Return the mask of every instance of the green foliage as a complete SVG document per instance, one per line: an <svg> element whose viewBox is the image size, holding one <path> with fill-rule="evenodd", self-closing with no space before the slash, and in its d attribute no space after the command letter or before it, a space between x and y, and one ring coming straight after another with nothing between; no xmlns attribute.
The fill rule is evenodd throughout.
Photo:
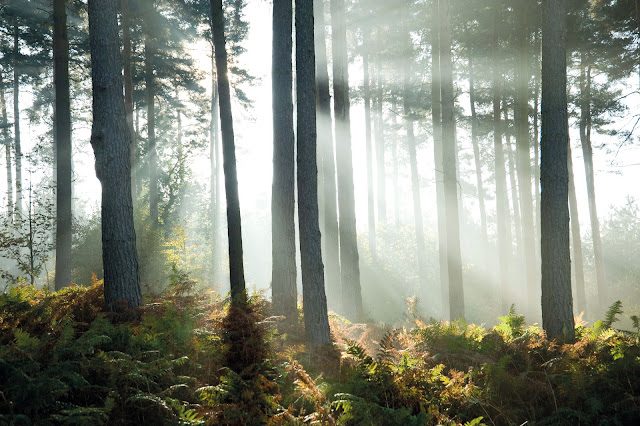
<svg viewBox="0 0 640 426"><path fill-rule="evenodd" d="M500 324L493 329L502 335L508 340L512 340L513 339L521 336L524 331L525 319L523 315L519 315L515 313L515 305L511 305L508 315L500 317L499 316Z"/></svg>

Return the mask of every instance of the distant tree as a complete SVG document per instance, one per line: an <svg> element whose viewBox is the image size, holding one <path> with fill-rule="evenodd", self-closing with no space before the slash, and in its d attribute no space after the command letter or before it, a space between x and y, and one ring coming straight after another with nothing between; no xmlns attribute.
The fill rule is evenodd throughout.
<svg viewBox="0 0 640 426"><path fill-rule="evenodd" d="M574 269L574 274L577 302L576 307L579 312L586 313L586 297L582 248L582 239L580 231L580 227L574 176L572 156L570 142L567 155L569 179L568 183L570 218L571 232L573 251L573 257L572 261Z"/></svg>
<svg viewBox="0 0 640 426"><path fill-rule="evenodd" d="M273 128L273 143L272 224L272 297L274 312L279 315L285 315L294 321L297 317L297 284L295 230L295 142L293 129L292 66L292 25L293 9L291 0L276 0L273 4L272 78Z"/></svg>
<svg viewBox="0 0 640 426"><path fill-rule="evenodd" d="M150 216L151 221L154 225L159 223L158 208L159 195L158 188L158 172L155 126L156 117L155 108L155 98L156 94L154 70L155 42L156 37L154 20L155 14L154 0L146 2L144 9L143 16L144 30L144 42L145 60L144 64L145 72L145 85L147 109L147 155L148 165Z"/></svg>
<svg viewBox="0 0 640 426"><path fill-rule="evenodd" d="M130 179L130 133L127 125L123 94L122 63L119 42L117 19L117 0L90 0L88 4L89 30L91 54L93 98L93 119L91 141L96 160L96 174L102 185L102 251L104 274L105 301L109 311L121 308L119 301L124 299L129 307L136 307L142 304L136 247Z"/></svg>
<svg viewBox="0 0 640 426"><path fill-rule="evenodd" d="M10 222L13 215L13 189L12 166L11 154L12 142L9 130L10 125L8 121L5 93L4 79L2 74L2 70L0 70L0 104L2 124L1 123L3 143L5 150L5 161L7 181L7 216Z"/></svg>
<svg viewBox="0 0 640 426"><path fill-rule="evenodd" d="M222 0L210 0L212 24L212 35L215 52L215 58L218 82L220 117L221 126L226 198L227 204L227 218L231 296L234 301L245 295L245 287L241 222L236 163L235 146L231 105L230 87L228 75L227 56L225 45L224 18Z"/></svg>
<svg viewBox="0 0 640 426"><path fill-rule="evenodd" d="M132 198L135 204L137 197L136 185L137 175L136 171L137 165L136 157L137 145L136 139L137 135L134 129L134 124L133 117L134 111L133 92L134 88L133 81L132 56L131 19L131 13L129 0L121 0L121 21L123 44L123 68L125 101L125 105L127 117L127 122L131 136L131 164Z"/></svg>
<svg viewBox="0 0 640 426"><path fill-rule="evenodd" d="M543 327L550 339L560 338L574 340L574 323L572 307L569 232L567 149L568 147L566 49L566 0L547 0L543 5L542 74L542 93L541 188L541 245L542 279L542 315Z"/></svg>
<svg viewBox="0 0 640 426"><path fill-rule="evenodd" d="M370 36L368 27L365 24L362 29L362 50L363 72L363 91L365 122L365 140L366 158L367 180L368 241L372 258L376 260L376 234L375 211L375 199L373 175L373 158L372 135L370 75L369 63Z"/></svg>

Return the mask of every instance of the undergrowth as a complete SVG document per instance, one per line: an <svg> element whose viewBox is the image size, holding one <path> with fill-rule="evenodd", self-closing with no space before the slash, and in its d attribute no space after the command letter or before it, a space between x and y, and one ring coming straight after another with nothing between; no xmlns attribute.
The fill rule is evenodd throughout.
<svg viewBox="0 0 640 426"><path fill-rule="evenodd" d="M161 295L150 296L143 307L125 314L105 314L102 282L96 281L89 287L72 287L53 293L22 285L0 296L0 425L253 424L405 425L456 424L468 425L565 424L640 425L640 350L637 317L631 316L636 331L618 331L613 326L623 311L620 303L612 305L605 318L592 327L576 326L577 342L563 345L548 341L540 328L526 325L524 318L512 309L493 330L461 321L451 322L423 321L413 314L413 325L395 329L384 326L353 324L334 314L331 319L334 344L327 347L305 345L302 325L269 316L270 305L258 295L230 306L213 292L193 290L195 283L184 276Z"/></svg>

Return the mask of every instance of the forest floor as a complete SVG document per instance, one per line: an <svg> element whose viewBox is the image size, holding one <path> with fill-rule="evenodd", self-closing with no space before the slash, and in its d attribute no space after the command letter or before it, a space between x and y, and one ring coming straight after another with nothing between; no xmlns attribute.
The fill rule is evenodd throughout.
<svg viewBox="0 0 640 426"><path fill-rule="evenodd" d="M258 295L233 308L212 291L194 291L192 282L177 284L163 294L147 298L144 307L125 313L104 313L103 285L99 281L88 287L72 287L53 293L22 285L0 296L0 425L259 424L426 425L436 424L640 425L640 333L618 331L611 327L622 310L618 303L611 307L606 317L592 327L576 326L577 342L568 345L548 341L539 328L525 325L523 317L512 312L492 329L462 322L427 322L408 311L405 323L393 327L380 324L353 324L335 314L330 317L333 345L321 347L305 344L301 318L293 324L270 315L270 304Z"/></svg>

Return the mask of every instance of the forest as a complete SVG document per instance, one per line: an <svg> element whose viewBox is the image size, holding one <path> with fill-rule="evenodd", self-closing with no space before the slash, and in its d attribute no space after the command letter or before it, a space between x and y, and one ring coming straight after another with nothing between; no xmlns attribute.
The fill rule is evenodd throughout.
<svg viewBox="0 0 640 426"><path fill-rule="evenodd" d="M640 425L640 108L640 0L52 0L0 0L0 178L0 425Z"/></svg>

